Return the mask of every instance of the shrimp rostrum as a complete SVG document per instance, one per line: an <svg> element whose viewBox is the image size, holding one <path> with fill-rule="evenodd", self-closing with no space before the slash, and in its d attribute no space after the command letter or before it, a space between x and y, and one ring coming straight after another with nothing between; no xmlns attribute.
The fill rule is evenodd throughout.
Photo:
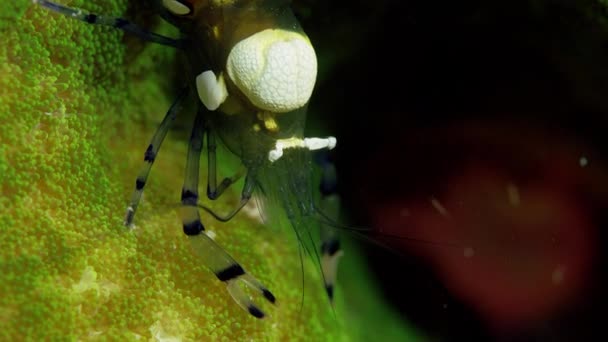
<svg viewBox="0 0 608 342"><path fill-rule="evenodd" d="M145 40L182 50L188 62L188 82L170 108L151 140L144 154L144 164L136 180L135 188L126 212L124 224L128 227L132 225L149 173L168 130L189 96L197 96L199 100L189 143L184 184L181 195L181 216L184 232L188 237L194 251L219 280L225 283L230 294L239 305L255 317L261 318L265 315L241 288L241 283L255 290L271 303L275 303L275 296L221 247L207 235L199 214L201 207L220 221L228 221L249 201L255 190L270 203L282 207L300 242L310 238L310 218L321 213L314 204L310 179L312 150L331 149L336 145L336 138L305 138L303 134L306 117L306 108L316 81L317 63L314 49L291 10L289 0L156 0L155 5L160 16L180 30L181 38L165 37L141 28L124 19L88 13L44 0L34 0L38 5L87 23L114 27ZM239 205L229 214L222 216L199 204L199 163L205 137L207 142L208 168L207 197L214 200L241 177L245 178ZM328 297L332 298L337 262L341 253L336 235L327 224L320 224L323 229L320 261ZM219 182L216 170L216 141L218 137L230 151L242 160L242 169L234 175ZM323 197L320 204L329 203L335 185L332 168L322 165L326 178L321 187ZM307 254L314 255L304 243Z"/></svg>

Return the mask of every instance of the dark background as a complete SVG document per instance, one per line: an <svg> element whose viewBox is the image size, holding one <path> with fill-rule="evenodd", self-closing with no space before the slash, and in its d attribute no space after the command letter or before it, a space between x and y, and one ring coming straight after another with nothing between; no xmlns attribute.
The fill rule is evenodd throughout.
<svg viewBox="0 0 608 342"><path fill-rule="evenodd" d="M532 319L523 318L515 323L502 325L500 319L489 319L471 303L484 299L464 298L454 293L426 254L415 252L417 244L381 238L381 233L371 234L400 251L396 254L363 243L388 299L403 315L433 337L443 340L596 340L605 333L601 326L606 282L599 275L606 256L601 247L606 240L605 226L608 208L605 137L608 115L608 13L595 1L400 1L294 0L294 7L317 50L320 64L319 81L310 105L311 130L338 136L338 148L332 153L339 172L340 189L346 213L353 224L379 228L376 223L382 203L422 203L432 196L444 194L458 187L451 181L471 165L489 165L523 186L540 186L548 190L548 198L564 198L585 215L589 228L571 228L583 232L592 243L580 248L591 252L585 262L580 285L572 290L576 297L546 310ZM564 160L590 155L591 168L571 170ZM465 205L472 211L483 199L474 182L468 185L474 195ZM546 217L530 213L501 220L508 230L510 224L517 225L521 216L541 221ZM440 243L426 248L446 249L441 236L434 235L429 239ZM569 239L549 229L545 238ZM545 257L542 250L537 254L525 254L524 260ZM502 256L510 259L509 253L517 254L520 245L516 244ZM529 240L525 234L517 237L523 245ZM502 247L500 238L492 242Z"/></svg>

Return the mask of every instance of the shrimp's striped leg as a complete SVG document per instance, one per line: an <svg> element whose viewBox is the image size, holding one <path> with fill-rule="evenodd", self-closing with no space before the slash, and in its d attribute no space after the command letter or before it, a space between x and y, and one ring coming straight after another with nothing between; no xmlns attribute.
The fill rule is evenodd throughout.
<svg viewBox="0 0 608 342"><path fill-rule="evenodd" d="M263 318L266 314L251 299L242 289L241 284L251 287L262 295L265 299L274 304L276 300L273 294L255 278L249 274L226 252L202 231L195 235L189 235L189 240L194 251L206 264L209 269L215 274L218 279L226 284L229 293L239 306L257 318Z"/></svg>
<svg viewBox="0 0 608 342"><path fill-rule="evenodd" d="M208 176L207 197L212 200L219 198L228 187L239 180L244 175L246 170L242 165L236 174L231 177L225 177L219 185L217 185L217 175L216 152L217 147L216 143L215 134L211 130L207 130L207 138L208 146L207 144L208 160Z"/></svg>
<svg viewBox="0 0 608 342"><path fill-rule="evenodd" d="M208 144L207 148L208 154L208 172L207 195L209 199L214 200L220 197L227 188L239 180L247 171L245 167L241 165L238 171L231 177L225 177L219 185L218 187L217 183L216 144L215 135L212 130L207 130L207 140ZM247 204L250 199L255 188L255 181L251 174L247 174L241 196L240 204L230 213L224 216L219 215L209 208L203 205L198 206L203 209L220 221L225 222L229 221L233 217Z"/></svg>
<svg viewBox="0 0 608 342"><path fill-rule="evenodd" d="M124 224L127 227L131 226L142 195L151 169L161 145L165 138L168 131L180 110L182 105L188 94L189 88L185 87L180 93L166 114L164 118L154 134L147 149L144 154L144 163L136 179L135 188L125 215Z"/></svg>
<svg viewBox="0 0 608 342"><path fill-rule="evenodd" d="M321 266L325 284L325 288L329 299L333 304L334 288L337 276L337 270L339 258L344 254L340 247L340 243L336 229L328 224L321 222L320 227L320 234L322 242L321 247ZM320 187L321 198L320 207L323 212L329 217L335 219L339 216L340 199L337 193L337 181L335 166L325 157L318 161L322 170L322 175Z"/></svg>
<svg viewBox="0 0 608 342"><path fill-rule="evenodd" d="M47 0L32 0L34 4L36 4L53 11L64 15L90 24L114 27L128 33L136 36L145 41L156 43L177 48L182 48L185 43L181 40L167 37L145 30L130 22L122 18L105 16L84 12L82 10L70 8Z"/></svg>
<svg viewBox="0 0 608 342"><path fill-rule="evenodd" d="M263 318L265 314L249 297L240 286L239 282L253 288L272 303L276 302L273 294L251 275L247 274L243 268L221 247L204 232L204 227L201 221L197 206L198 196L199 163L203 142L203 134L205 130L204 114L203 109L199 110L195 119L189 146L184 184L182 191L182 209L181 213L184 233L188 236L194 253L201 258L208 268L215 274L218 279L226 284L229 293L238 304L256 318Z"/></svg>
<svg viewBox="0 0 608 342"><path fill-rule="evenodd" d="M243 189L241 193L241 197L239 205L233 211L228 214L223 216L216 213L211 209L203 205L198 205L198 207L204 210L210 214L216 219L222 222L226 222L232 219L250 200L255 189L255 181L253 176L251 173L247 173Z"/></svg>

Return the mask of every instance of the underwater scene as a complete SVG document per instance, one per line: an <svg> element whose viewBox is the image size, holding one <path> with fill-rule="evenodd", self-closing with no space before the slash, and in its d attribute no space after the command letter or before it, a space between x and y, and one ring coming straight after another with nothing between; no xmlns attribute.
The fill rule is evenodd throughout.
<svg viewBox="0 0 608 342"><path fill-rule="evenodd" d="M608 0L425 1L273 0L17 0L0 2L0 341L600 341L607 338L601 317L605 303L606 225L608 221L608 75Z"/></svg>

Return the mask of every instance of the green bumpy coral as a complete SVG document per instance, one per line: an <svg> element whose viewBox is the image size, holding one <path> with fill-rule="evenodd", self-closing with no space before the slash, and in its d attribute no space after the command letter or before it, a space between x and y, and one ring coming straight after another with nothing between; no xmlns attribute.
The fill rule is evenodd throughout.
<svg viewBox="0 0 608 342"><path fill-rule="evenodd" d="M166 47L142 43L114 29L89 25L48 11L27 0L1 2L0 9L0 340L153 340L164 341L191 340L366 340L372 337L403 340L414 338L377 298L354 251L347 250L342 274L349 285L338 287L337 310L333 313L322 290L319 273L312 263L306 260L304 303L298 249L292 232L267 228L252 214L242 213L228 223L219 223L206 216L202 217L217 241L277 295L277 304L262 306L269 316L259 321L237 307L224 287L191 252L175 210L181 188L187 147L186 134L170 133L161 150L146 189L145 198L135 219L136 227L129 231L122 226L122 218L147 142L173 97L167 70L173 70L174 51ZM133 4L126 0L62 1L96 13L121 14ZM219 212L226 212L237 203L237 188L213 205ZM154 28L166 31L166 26Z"/></svg>

